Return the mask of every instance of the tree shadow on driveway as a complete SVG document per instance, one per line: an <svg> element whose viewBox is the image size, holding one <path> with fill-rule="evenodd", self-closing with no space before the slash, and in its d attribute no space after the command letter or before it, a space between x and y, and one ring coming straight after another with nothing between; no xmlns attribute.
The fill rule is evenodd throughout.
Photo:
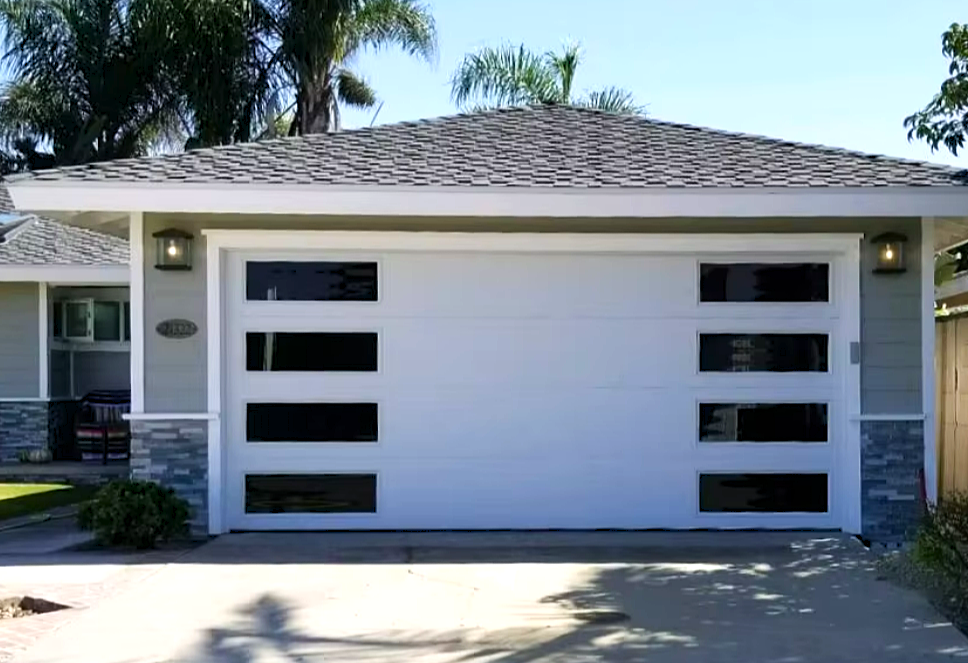
<svg viewBox="0 0 968 663"><path fill-rule="evenodd" d="M842 539L813 539L781 554L774 551L731 558L710 550L681 554L666 550L666 561L630 562L618 559L578 565L559 590L523 600L505 585L482 583L479 576L461 576L461 566L446 563L446 553L433 551L434 563L408 568L421 581L389 599L401 618L377 619L363 610L345 619L338 596L322 614L304 600L292 600L283 592L265 592L237 610L234 622L207 631L202 648L175 660L222 663L376 661L474 661L498 663L616 661L827 663L831 662L968 660L968 643L951 626L943 623L923 601L876 578L871 555L845 552ZM429 604L450 584L467 596L459 615L434 613ZM426 624L420 623L420 611L427 610ZM336 624L327 623L326 614L331 614ZM517 564L505 564L509 574Z"/></svg>

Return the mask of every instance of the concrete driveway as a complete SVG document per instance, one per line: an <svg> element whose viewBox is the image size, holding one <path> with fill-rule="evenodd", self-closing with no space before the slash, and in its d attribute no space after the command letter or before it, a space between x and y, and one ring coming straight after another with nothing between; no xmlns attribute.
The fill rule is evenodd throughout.
<svg viewBox="0 0 968 663"><path fill-rule="evenodd" d="M94 607L78 612L74 620L41 640L15 660L24 663L123 663L171 661L228 663L394 661L523 663L533 661L722 661L804 663L968 660L968 641L917 596L877 579L872 555L847 537L776 534L494 534L367 534L249 534L225 536L187 554Z"/></svg>

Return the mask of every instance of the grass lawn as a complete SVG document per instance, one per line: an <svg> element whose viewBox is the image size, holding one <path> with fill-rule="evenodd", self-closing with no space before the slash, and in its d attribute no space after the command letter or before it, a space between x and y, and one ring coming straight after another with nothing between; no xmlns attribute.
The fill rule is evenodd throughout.
<svg viewBox="0 0 968 663"><path fill-rule="evenodd" d="M0 483L0 521L7 519L45 511L51 508L73 504L90 499L98 488L90 486L73 486L61 484L9 484Z"/></svg>

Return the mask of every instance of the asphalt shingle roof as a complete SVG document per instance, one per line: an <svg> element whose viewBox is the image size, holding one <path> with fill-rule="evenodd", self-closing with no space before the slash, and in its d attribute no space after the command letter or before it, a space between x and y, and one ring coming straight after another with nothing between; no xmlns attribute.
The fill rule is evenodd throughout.
<svg viewBox="0 0 968 663"><path fill-rule="evenodd" d="M260 184L372 185L627 188L840 187L943 186L964 185L963 171L952 167L767 138L567 106L548 105L495 110L325 134L197 150L181 154L122 160L35 172L26 177L41 181Z"/></svg>
<svg viewBox="0 0 968 663"><path fill-rule="evenodd" d="M98 266L124 265L129 263L129 247L126 239L82 228L62 224L53 220L24 214L24 219L0 226L0 265L67 265ZM15 213L14 206L5 187L0 183L0 214Z"/></svg>

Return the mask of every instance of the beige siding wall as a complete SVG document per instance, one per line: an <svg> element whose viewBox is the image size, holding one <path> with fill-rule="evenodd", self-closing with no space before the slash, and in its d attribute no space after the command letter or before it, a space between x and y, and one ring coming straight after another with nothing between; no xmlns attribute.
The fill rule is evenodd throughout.
<svg viewBox="0 0 968 663"><path fill-rule="evenodd" d="M39 394L39 287L37 283L0 283L0 398L37 398Z"/></svg>
<svg viewBox="0 0 968 663"><path fill-rule="evenodd" d="M205 242L199 231L203 228L396 230L614 232L668 232L707 233L720 232L797 233L859 232L871 237L891 229L908 234L908 272L901 275L872 275L875 254L869 243L865 242L861 268L862 310L862 407L864 413L921 413L920 223L918 219L605 219L514 219L510 220L304 217L262 217L214 215L145 215L145 278L146 312L145 366L146 384L145 404L147 412L202 412L206 410L206 345ZM194 268L191 272L162 272L154 269L155 249L151 234L166 227L179 227L196 233ZM199 333L190 339L176 340L162 338L154 330L156 323L169 318L187 318L199 324Z"/></svg>

